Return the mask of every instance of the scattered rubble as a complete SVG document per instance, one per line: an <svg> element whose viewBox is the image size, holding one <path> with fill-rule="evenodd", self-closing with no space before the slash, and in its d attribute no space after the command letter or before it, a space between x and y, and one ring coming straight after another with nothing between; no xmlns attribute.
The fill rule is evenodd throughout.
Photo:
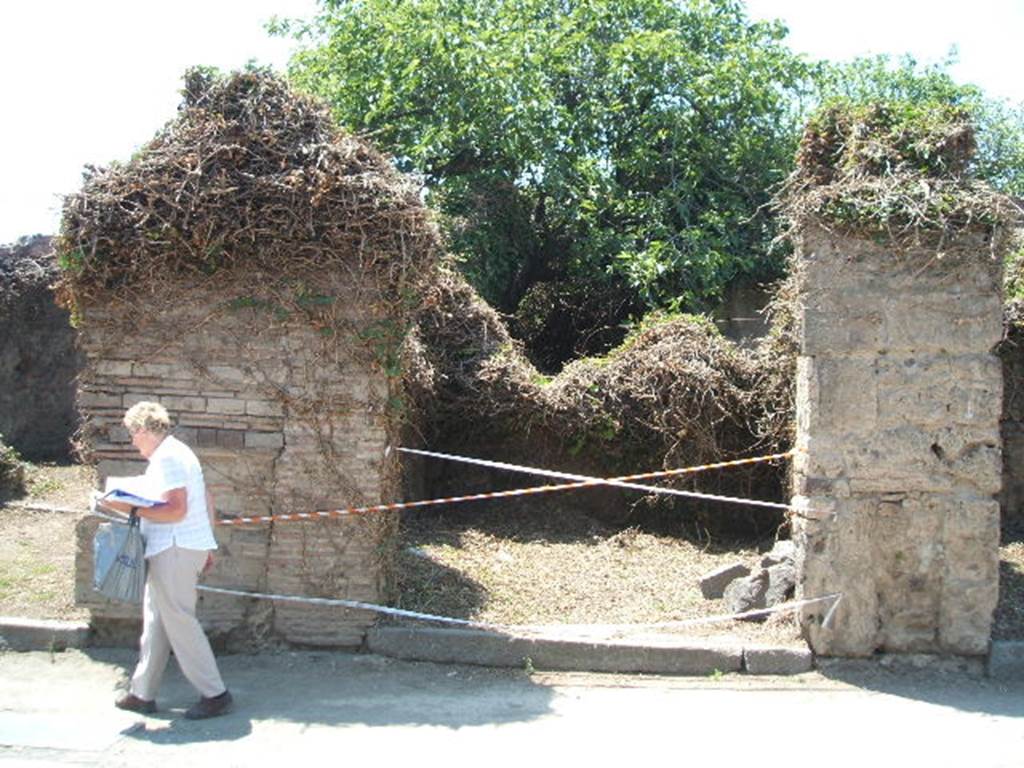
<svg viewBox="0 0 1024 768"><path fill-rule="evenodd" d="M727 565L710 572L701 578L699 583L703 596L707 599L722 599L726 612L732 614L763 609L782 604L794 596L796 583L795 546L791 540L778 541L771 551L763 555L759 567L754 571L742 563ZM763 617L752 617L753 620L763 620Z"/></svg>

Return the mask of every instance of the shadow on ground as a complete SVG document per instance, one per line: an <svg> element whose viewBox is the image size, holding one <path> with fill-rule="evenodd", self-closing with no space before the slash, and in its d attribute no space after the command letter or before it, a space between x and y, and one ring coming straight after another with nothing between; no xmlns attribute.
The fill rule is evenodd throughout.
<svg viewBox="0 0 1024 768"><path fill-rule="evenodd" d="M946 658L911 654L859 660L845 659L817 659L819 672L826 678L863 689L964 711L1004 717L1024 718L1024 681L1000 681L984 677L982 659Z"/></svg>
<svg viewBox="0 0 1024 768"><path fill-rule="evenodd" d="M222 674L236 701L232 714L207 721L184 721L184 712L196 695L172 661L158 698L159 714L124 732L127 737L158 743L175 743L237 740L250 734L253 721L289 722L301 725L421 725L453 728L527 721L548 714L553 694L549 688L536 684L524 672L483 668L401 662L367 654L318 651L295 651L218 657ZM135 662L135 654L123 651L96 649L86 654L92 661L119 665L127 676Z"/></svg>

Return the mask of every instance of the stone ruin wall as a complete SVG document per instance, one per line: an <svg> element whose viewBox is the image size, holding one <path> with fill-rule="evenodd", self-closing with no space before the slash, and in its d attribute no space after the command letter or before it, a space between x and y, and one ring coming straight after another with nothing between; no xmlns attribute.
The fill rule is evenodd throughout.
<svg viewBox="0 0 1024 768"><path fill-rule="evenodd" d="M803 544L800 593L807 597L838 589L845 593L832 629L819 628L820 610L806 616L812 644L819 653L864 655L875 650L984 653L997 592L998 508L994 499L1002 484L1003 515L1020 519L1024 494L1024 433L1019 402L1024 369L1024 345L1002 348L1002 370L989 351L1002 333L998 268L982 259L930 271L931 252L898 259L875 243L835 240L820 230L810 229L801 248L806 290L803 349L799 373L801 455L796 463L795 490L832 519L797 521L793 537ZM380 463L388 432L382 401L387 395L387 380L362 362L340 359L327 369L319 364L320 340L312 329L279 327L240 342L245 329L225 317L169 347L156 337L118 331L103 308L89 309L80 343L89 360L78 403L89 428L101 475L138 473L143 468L119 422L125 408L143 398L164 401L179 425L176 433L197 450L224 514L277 512L321 500L323 508L390 498L398 493ZM380 530L361 535L358 521L217 528L222 548L210 585L293 594L332 593L375 603L384 597L384 576L379 559ZM340 609L309 608L204 594L200 614L219 642L240 645L276 638L300 644L358 645L373 616ZM315 431L293 419L280 393L304 388L312 369L320 372L349 410L323 426L334 432L345 476L358 479L354 489L327 481L315 500L304 479L304 461L319 456ZM93 518L80 523L77 598L93 612L101 637L123 621L135 633L139 613L107 602L90 588ZM0 414L6 420L28 417L35 402L18 396L19 388L56 397L56 411L74 411L70 394L10 370ZM41 323L34 341L21 347L40 371L50 350L66 362L76 360L65 312L58 322ZM226 297L210 294L179 310L180 328L193 327ZM23 328L21 316L54 306L49 290L26 309L4 305L6 328ZM1000 467L999 413L1003 376L1007 379L1001 426L1005 450ZM67 435L52 425L40 431ZM268 382L282 388L268 395Z"/></svg>
<svg viewBox="0 0 1024 768"><path fill-rule="evenodd" d="M387 471L384 454L388 441L388 379L365 360L340 351L309 323L273 320L273 311L257 306L223 312L230 294L194 291L187 300L153 326L127 333L118 325L116 312L97 307L85 309L80 339L87 360L78 400L85 423L85 433L101 477L140 474L145 466L120 422L126 409L140 400L157 400L167 407L176 426L174 433L197 451L220 516L232 517L321 510L394 500L396 473ZM220 548L215 569L203 580L213 586L286 595L327 596L377 603L386 601L384 555L390 523L383 515L371 517L216 527ZM215 642L228 647L245 647L283 641L302 645L359 646L375 617L367 612L201 593L199 615ZM76 602L90 609L98 635L119 643L132 636L138 624L138 608L109 602L91 588L92 540L98 519L85 516L78 526ZM366 320L368 309L342 286L326 286L329 295L342 295L354 318ZM311 393L322 408L309 408ZM167 329L179 330L171 340Z"/></svg>
<svg viewBox="0 0 1024 768"><path fill-rule="evenodd" d="M1024 526L1024 330L1011 327L999 351L1003 366L1004 391L1001 430L1003 445L1003 485L1000 501L1004 529L1010 526Z"/></svg>
<svg viewBox="0 0 1024 768"><path fill-rule="evenodd" d="M28 460L66 459L71 451L71 441L79 424L74 401L75 383L82 364L67 311L57 305L51 286L59 276L49 237L37 236L0 249L0 434Z"/></svg>
<svg viewBox="0 0 1024 768"><path fill-rule="evenodd" d="M1003 381L1000 361L992 351L1002 336L1001 265L990 257L988 243L963 237L940 262L931 248L902 253L867 240L836 239L820 229L807 227L797 252L803 283L802 333L797 386L798 432L794 490L812 510L805 519L794 520L794 538L799 546L799 594L808 598L839 591L844 596L829 628L823 628L821 607L810 608L803 618L814 650L827 655L867 655L877 651L986 654L998 591L999 494L1001 485L1000 417Z"/></svg>

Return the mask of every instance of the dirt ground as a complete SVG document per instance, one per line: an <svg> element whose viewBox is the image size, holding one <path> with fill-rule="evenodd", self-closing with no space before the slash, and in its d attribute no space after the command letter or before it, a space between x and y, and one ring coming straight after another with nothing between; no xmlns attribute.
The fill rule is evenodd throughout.
<svg viewBox="0 0 1024 768"><path fill-rule="evenodd" d="M75 526L81 512L87 508L89 492L95 487L95 474L92 468L71 464L34 464L28 466L26 478L28 495L0 504L0 615L29 618L69 620L85 618L88 612L74 605Z"/></svg>
<svg viewBox="0 0 1024 768"><path fill-rule="evenodd" d="M617 528L552 505L499 511L483 507L463 512L407 516L403 522L398 556L397 605L410 610L504 624L631 624L703 620L725 613L721 601L703 600L696 582L701 575L725 563L740 561L754 567L773 542L687 541L634 528ZM75 524L96 481L93 471L85 466L30 465L27 496L0 505L0 615L60 619L84 618L87 612L75 607L73 599ZM1024 528L1005 532L1001 555L1001 593L993 633L995 639L1024 639ZM711 623L672 629L673 634L728 636L775 643L800 642L792 616L779 616L763 623L745 622Z"/></svg>
<svg viewBox="0 0 1024 768"><path fill-rule="evenodd" d="M710 570L739 561L754 569L774 542L694 542L633 527L611 526L587 515L551 504L530 504L517 508L487 508L440 514L410 514L403 520L398 573L399 606L410 610L501 624L523 625L608 624L629 626L675 622L704 622L728 613L721 600L706 600L701 595L697 581ZM800 644L799 632L791 612L763 622L712 622L646 630L698 637L728 636L781 644Z"/></svg>

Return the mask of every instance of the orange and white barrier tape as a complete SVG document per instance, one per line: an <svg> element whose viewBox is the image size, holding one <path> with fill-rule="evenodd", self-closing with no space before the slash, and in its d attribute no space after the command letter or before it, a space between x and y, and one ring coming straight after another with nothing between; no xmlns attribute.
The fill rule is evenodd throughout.
<svg viewBox="0 0 1024 768"><path fill-rule="evenodd" d="M333 518L476 501L498 499L591 487L597 485L621 485L646 492L705 497L738 502L745 502L786 509L795 509L791 506L753 500L737 499L643 485L634 485L631 481L684 475L710 470L785 459L791 457L795 451L781 453L689 467L655 471L609 478L593 478L536 470L549 476L575 477L573 482L438 498L408 502L386 503L333 510L297 513L289 513L221 519L217 521L217 525L233 525L256 524L283 521L305 521L317 519ZM448 458L447 454L431 454L414 449L398 448L402 452L421 453ZM468 458L463 460L477 463L485 460ZM502 465L498 468L508 468L516 465ZM497 466L498 462L486 462Z"/></svg>
<svg viewBox="0 0 1024 768"><path fill-rule="evenodd" d="M643 491L716 501L764 507L796 512L807 512L805 508L799 508L792 505L753 499L749 499L668 488L641 485L613 478L600 478L501 462L401 447L396 450L401 452L516 472L576 481L584 485L605 485ZM750 463L754 460L737 460L743 463Z"/></svg>

